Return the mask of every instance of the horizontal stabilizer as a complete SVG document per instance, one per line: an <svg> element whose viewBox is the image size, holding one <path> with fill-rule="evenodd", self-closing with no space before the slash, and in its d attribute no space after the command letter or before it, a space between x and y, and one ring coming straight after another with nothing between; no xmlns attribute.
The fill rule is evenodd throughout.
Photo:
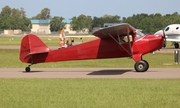
<svg viewBox="0 0 180 108"><path fill-rule="evenodd" d="M28 58L33 55L38 54L42 54L47 53L49 52L37 52L35 53L30 53L25 56L24 55L24 60Z"/></svg>

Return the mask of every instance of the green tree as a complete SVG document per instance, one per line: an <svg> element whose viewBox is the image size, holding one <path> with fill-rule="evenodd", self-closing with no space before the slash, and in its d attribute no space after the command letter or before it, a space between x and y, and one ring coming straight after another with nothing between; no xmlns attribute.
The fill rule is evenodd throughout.
<svg viewBox="0 0 180 108"><path fill-rule="evenodd" d="M21 7L20 9L20 13L21 17L20 15L21 18L26 18L26 11L25 13L24 8Z"/></svg>
<svg viewBox="0 0 180 108"><path fill-rule="evenodd" d="M30 30L30 26L29 25L31 24L30 19L27 18L25 12L23 8L22 7L19 11L19 9L15 9L15 8L12 9L8 6L4 6L6 7L2 8L2 10L0 14L0 30L9 29L20 29L24 31L28 31Z"/></svg>
<svg viewBox="0 0 180 108"><path fill-rule="evenodd" d="M20 11L18 10L20 9L16 9L15 8L11 9L11 16L14 17L20 17L21 15Z"/></svg>
<svg viewBox="0 0 180 108"><path fill-rule="evenodd" d="M10 17L11 15L11 8L8 6L4 6L6 7L3 7L1 12L0 15L1 16Z"/></svg>
<svg viewBox="0 0 180 108"><path fill-rule="evenodd" d="M71 25L73 30L77 31L78 32L82 31L83 33L87 28L90 32L91 31L92 25L92 18L90 16L86 16L83 14L82 14L77 17L73 17L72 20Z"/></svg>
<svg viewBox="0 0 180 108"><path fill-rule="evenodd" d="M103 16L98 18L99 17L94 17L92 23L92 28L97 27L103 27L105 23L119 23L123 22L120 20L120 16L116 15L115 16L109 15L108 16L107 14Z"/></svg>
<svg viewBox="0 0 180 108"><path fill-rule="evenodd" d="M104 22L103 21L101 18L95 17L94 16L92 23L92 28L97 27L103 27Z"/></svg>
<svg viewBox="0 0 180 108"><path fill-rule="evenodd" d="M45 8L41 10L41 12L31 19L46 19L44 20L49 19L51 18L50 12L50 9L49 8Z"/></svg>
<svg viewBox="0 0 180 108"><path fill-rule="evenodd" d="M109 15L105 14L107 15L102 16L102 19L104 23L120 23L121 22L120 17L121 16L115 15L116 16Z"/></svg>
<svg viewBox="0 0 180 108"><path fill-rule="evenodd" d="M88 27L89 32L93 31L92 30L92 20L91 16L87 16L87 17L86 24L85 22L87 29Z"/></svg>
<svg viewBox="0 0 180 108"><path fill-rule="evenodd" d="M144 33L154 33L159 30L164 28L165 27L170 24L179 23L180 21L180 15L176 12L172 14L167 14L163 16L159 13L153 14L147 15L149 14L144 14L144 13L131 16L127 18L123 18L123 22L125 23L129 23L130 24L136 28L142 29Z"/></svg>
<svg viewBox="0 0 180 108"><path fill-rule="evenodd" d="M55 16L51 19L50 24L50 30L53 31L57 32L58 31L62 28L64 28L65 25L66 24L61 21L64 19L63 17Z"/></svg>

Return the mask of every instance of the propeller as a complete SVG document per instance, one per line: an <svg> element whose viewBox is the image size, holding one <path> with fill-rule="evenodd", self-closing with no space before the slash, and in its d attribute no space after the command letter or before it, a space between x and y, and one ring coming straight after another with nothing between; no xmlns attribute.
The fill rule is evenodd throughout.
<svg viewBox="0 0 180 108"><path fill-rule="evenodd" d="M166 37L164 29L163 30L162 29L163 33L164 45L163 47L166 47Z"/></svg>

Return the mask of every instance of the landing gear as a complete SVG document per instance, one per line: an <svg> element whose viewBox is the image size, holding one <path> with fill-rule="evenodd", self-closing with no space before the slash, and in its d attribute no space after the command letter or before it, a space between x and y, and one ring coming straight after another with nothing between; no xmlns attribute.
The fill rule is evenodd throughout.
<svg viewBox="0 0 180 108"><path fill-rule="evenodd" d="M134 66L135 70L138 72L144 72L148 70L149 66L148 62L145 60L141 60L137 62L136 62Z"/></svg>
<svg viewBox="0 0 180 108"><path fill-rule="evenodd" d="M179 44L176 42L174 45L175 48L179 48Z"/></svg>
<svg viewBox="0 0 180 108"><path fill-rule="evenodd" d="M30 68L31 65L27 65L29 66L25 68L26 73L27 72L30 72L31 69Z"/></svg>

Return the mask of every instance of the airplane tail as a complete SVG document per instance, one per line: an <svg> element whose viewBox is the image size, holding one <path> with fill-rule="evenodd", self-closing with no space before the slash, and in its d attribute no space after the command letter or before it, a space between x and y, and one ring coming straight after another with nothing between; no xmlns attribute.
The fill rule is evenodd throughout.
<svg viewBox="0 0 180 108"><path fill-rule="evenodd" d="M34 64L33 59L33 57L31 56L38 54L44 53L48 53L50 49L38 38L38 36L31 34L29 34L24 37L23 38L21 42L20 50L20 54L19 57L22 62Z"/></svg>

